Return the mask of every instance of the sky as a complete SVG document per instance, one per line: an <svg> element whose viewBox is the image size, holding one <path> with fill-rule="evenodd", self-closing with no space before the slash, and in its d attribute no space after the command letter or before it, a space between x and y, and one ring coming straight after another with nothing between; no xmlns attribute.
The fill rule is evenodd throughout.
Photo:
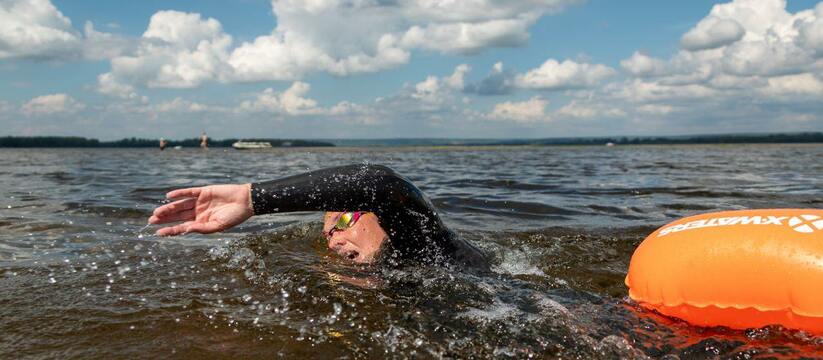
<svg viewBox="0 0 823 360"><path fill-rule="evenodd" d="M0 136L72 135L109 140L131 137L180 139L195 137L205 130L212 138L529 138L823 131L823 2L766 0L703 1L513 0L213 0L136 1L0 0Z"/></svg>

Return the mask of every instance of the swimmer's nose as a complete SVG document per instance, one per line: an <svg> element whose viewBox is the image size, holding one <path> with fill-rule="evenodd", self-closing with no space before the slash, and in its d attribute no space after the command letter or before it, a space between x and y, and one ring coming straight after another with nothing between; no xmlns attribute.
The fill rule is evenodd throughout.
<svg viewBox="0 0 823 360"><path fill-rule="evenodd" d="M328 238L328 248L332 250L335 250L345 245L345 241L342 237L338 236L335 236L335 234L332 234L332 236Z"/></svg>

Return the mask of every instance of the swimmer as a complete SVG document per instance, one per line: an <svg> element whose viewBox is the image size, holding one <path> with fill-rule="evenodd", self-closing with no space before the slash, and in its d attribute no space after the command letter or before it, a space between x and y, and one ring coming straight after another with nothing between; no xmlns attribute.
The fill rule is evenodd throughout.
<svg viewBox="0 0 823 360"><path fill-rule="evenodd" d="M203 149L207 149L208 147L208 137L205 131L203 131L200 137L200 147Z"/></svg>
<svg viewBox="0 0 823 360"><path fill-rule="evenodd" d="M377 165L350 165L323 169L267 182L244 184L216 185L175 190L168 193L167 198L175 201L155 209L149 220L149 224L183 223L158 229L156 235L169 236L190 233L212 233L226 230L243 222L255 215L301 211L325 211L323 233L327 240L329 249L357 263L374 263L394 260L414 260L425 264L442 263L480 270L488 269L485 256L478 248L460 238L445 226L431 203L415 185L388 167Z"/></svg>

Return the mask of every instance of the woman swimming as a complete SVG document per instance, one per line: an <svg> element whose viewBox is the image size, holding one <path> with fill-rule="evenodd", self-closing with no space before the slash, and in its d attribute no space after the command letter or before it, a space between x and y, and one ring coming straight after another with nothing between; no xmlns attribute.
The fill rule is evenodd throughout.
<svg viewBox="0 0 823 360"><path fill-rule="evenodd" d="M241 223L254 215L300 211L326 211L323 232L328 241L328 247L342 256L359 263L369 263L397 260L411 260L429 264L436 263L457 265L482 270L489 268L485 255L473 245L459 238L445 226L431 203L419 189L407 179L385 166L364 164L329 168L260 183L208 186L175 190L168 193L167 198L175 201L157 208L149 220L149 224L161 224L180 221L184 223L159 229L157 235L168 236L189 233L211 233L225 230Z"/></svg>

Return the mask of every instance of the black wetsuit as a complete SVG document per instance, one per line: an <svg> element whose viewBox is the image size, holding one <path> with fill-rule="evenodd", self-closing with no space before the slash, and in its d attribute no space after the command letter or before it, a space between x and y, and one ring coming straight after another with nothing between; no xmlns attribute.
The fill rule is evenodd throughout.
<svg viewBox="0 0 823 360"><path fill-rule="evenodd" d="M386 166L364 164L329 168L266 182L252 184L251 189L253 206L255 215L283 212L304 211L367 211L376 214L380 225L389 236L389 244L381 253L381 258L410 259L426 263L449 263L481 270L489 268L485 256L479 249L460 239L445 226L431 203L413 183Z"/></svg>

